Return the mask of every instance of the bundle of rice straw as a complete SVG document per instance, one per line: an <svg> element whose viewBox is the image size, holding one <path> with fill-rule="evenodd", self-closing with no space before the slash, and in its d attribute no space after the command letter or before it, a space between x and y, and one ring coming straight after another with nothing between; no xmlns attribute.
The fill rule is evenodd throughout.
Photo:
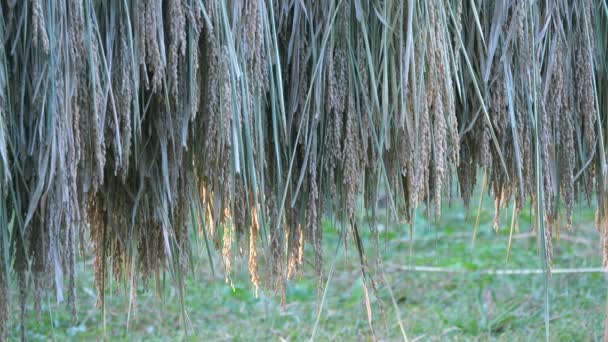
<svg viewBox="0 0 608 342"><path fill-rule="evenodd" d="M608 7L605 0L505 1L421 0L350 1L212 0L10 0L0 2L0 295L0 340L7 340L8 286L17 283L23 321L29 292L33 292L35 307L39 309L41 293L50 285L59 301L66 300L75 312L74 257L92 242L95 258L95 282L101 303L109 275L136 288L168 270L182 294L188 266L192 226L222 253L227 278L237 249L246 251L252 284L284 292L284 282L303 268L304 244L313 246L315 267L322 287L323 243L322 216L332 213L351 230L359 248L358 211L375 213L380 192L386 194L391 220L410 220L415 209L422 204L430 215L440 215L442 198L451 197L456 187L467 208L479 173L486 174L489 192L495 196L497 221L503 208L513 202L517 212L529 203L534 209L545 262L550 267L553 237L562 225L571 230L572 207L582 198L597 206L597 227L605 236L608 216L605 125L608 108ZM364 210L357 206L362 196Z"/></svg>

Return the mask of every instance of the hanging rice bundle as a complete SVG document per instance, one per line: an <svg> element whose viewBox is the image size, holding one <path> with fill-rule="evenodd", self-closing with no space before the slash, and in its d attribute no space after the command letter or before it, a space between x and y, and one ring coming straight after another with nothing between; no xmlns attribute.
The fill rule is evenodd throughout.
<svg viewBox="0 0 608 342"><path fill-rule="evenodd" d="M361 253L362 271L367 272L358 227L359 199L374 216L381 193L386 195L390 220L410 220L420 205L431 215L440 216L443 199L450 199L456 187L468 208L479 171L485 175L496 204L495 230L500 228L500 211L513 201L517 212L530 202L537 218L535 228L544 245L543 258L550 267L553 238L563 224L571 230L573 208L578 199L597 200L597 228L608 235L607 173L604 125L608 111L607 58L608 9L604 1L478 1L477 5L460 0L403 1L151 0L122 1L76 0L8 1L0 3L0 326L0 340L7 339L8 289L12 274L16 275L23 321L30 292L38 310L42 291L50 285L58 301L67 300L75 314L74 258L93 242L96 285L101 305L110 275L130 286L133 303L138 284L160 283L161 273L168 269L182 295L189 261L191 226L221 252L227 282L238 250L247 256L252 284L285 293L284 282L303 270L305 244L312 246L320 290L323 285L322 216L333 214L349 228Z"/></svg>

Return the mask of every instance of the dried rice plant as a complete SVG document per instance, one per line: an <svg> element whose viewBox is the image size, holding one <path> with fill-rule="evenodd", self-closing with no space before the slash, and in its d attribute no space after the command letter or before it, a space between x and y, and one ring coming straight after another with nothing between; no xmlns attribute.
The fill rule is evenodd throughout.
<svg viewBox="0 0 608 342"><path fill-rule="evenodd" d="M23 319L31 291L37 304L44 288L53 288L57 301L67 300L75 314L74 257L92 242L95 258L95 281L101 308L110 275L128 286L132 311L136 308L135 287L153 280L158 288L162 272L169 271L182 300L193 233L220 251L228 282L235 258L247 254L252 284L284 293L285 282L303 270L305 244L312 245L320 292L324 285L322 216L333 215L348 228L359 251L366 283L375 288L359 235L360 197L366 213L375 214L381 193L385 193L390 221L410 220L421 204L429 215L440 215L442 200L451 198L455 182L468 209L479 170L488 176L488 190L496 199L495 229L500 229L500 211L515 200L517 212L528 203L534 207L542 259L550 273L553 238L563 224L570 230L573 207L580 200L597 201L597 227L608 237L607 171L604 124L608 110L608 6L605 1L581 0L535 1L391 0L379 1L181 0L31 0L0 3L0 262L0 340L7 339L8 288L15 273Z"/></svg>

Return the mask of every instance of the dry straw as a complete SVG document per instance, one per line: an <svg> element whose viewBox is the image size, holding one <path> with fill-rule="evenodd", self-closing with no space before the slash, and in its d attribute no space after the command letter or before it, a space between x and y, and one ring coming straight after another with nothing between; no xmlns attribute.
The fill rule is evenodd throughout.
<svg viewBox="0 0 608 342"><path fill-rule="evenodd" d="M58 302L67 299L75 313L74 269L77 246L82 254L92 242L96 286L102 308L111 275L129 287L130 310L136 310L136 287L153 283L158 291L164 271L169 272L179 291L181 304L194 233L221 252L227 280L238 256L247 258L252 284L285 293L285 281L304 270L307 243L312 247L320 292L323 287L323 217L333 215L345 230L341 237L354 236L368 285L376 286L369 274L357 225L363 213L374 215L383 196L390 221L410 220L421 205L432 215L440 215L442 202L458 189L468 209L479 171L487 176L487 189L496 199L495 229L501 228L501 210L515 199L517 213L528 204L534 208L542 258L549 272L553 240L562 225L572 229L572 210L581 198L597 206L597 224L604 237L608 232L607 172L604 123L608 112L607 61L608 6L605 1L448 0L368 1L98 0L4 1L0 4L0 296L0 340L7 339L8 286L17 283L22 322L26 319L30 293L38 311L43 290L51 287Z"/></svg>

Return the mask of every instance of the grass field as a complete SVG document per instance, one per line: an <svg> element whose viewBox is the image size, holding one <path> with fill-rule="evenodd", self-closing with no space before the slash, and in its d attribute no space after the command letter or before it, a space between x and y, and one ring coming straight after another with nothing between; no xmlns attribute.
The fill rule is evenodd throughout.
<svg viewBox="0 0 608 342"><path fill-rule="evenodd" d="M409 226L378 227L382 230L379 252L373 248L373 239L367 228L362 229L369 263L373 265L378 254L382 256L384 275L392 290L407 336L410 340L477 340L536 341L545 339L543 275L481 275L475 270L498 269L539 269L541 265L537 252L537 240L531 233L529 210L522 212L519 234L515 231L509 261L506 261L511 212L504 209L500 233L492 231L494 209L488 196L481 212L479 229L474 247L471 242L476 212L465 223L465 212L459 203L449 206L439 220L429 221L418 215L414 227L414 242L410 245ZM318 301L313 267L308 265L304 276L287 283L287 304L281 307L279 295L262 291L257 299L248 278L247 259L238 260L233 272L234 289L225 283L220 259L214 255L215 276L211 272L206 250L200 249L194 273L188 277L186 300L191 327L185 330L180 322L180 304L168 276L161 297L152 291L139 293L137 316L132 318L128 330L126 325L128 299L115 283L106 303L105 333L109 340L304 340L310 338L315 325ZM342 245L335 254L340 231L337 225L326 219L325 280L332 264L336 266L328 287L316 334L318 340L361 340L372 339L366 312L365 297L357 251L349 236L346 248ZM551 340L572 341L599 341L603 339L606 281L602 273L583 273L579 274L553 274L549 284ZM32 310L26 327L29 340L97 340L104 334L101 311L95 307L96 295L93 287L92 258L86 258L78 263L78 321L73 323L67 307L53 303L53 293L47 294L40 320ZM600 238L593 224L594 214L591 209L578 209L574 218L574 231L561 233L561 241L555 242L554 268L600 267ZM375 336L382 340L400 340L401 336L396 310L387 287L373 267L371 273L377 283L377 293L383 308L382 312L370 288ZM412 272L403 269L409 265L443 267L461 272L451 273ZM18 339L20 335L17 305L13 303L10 339Z"/></svg>

